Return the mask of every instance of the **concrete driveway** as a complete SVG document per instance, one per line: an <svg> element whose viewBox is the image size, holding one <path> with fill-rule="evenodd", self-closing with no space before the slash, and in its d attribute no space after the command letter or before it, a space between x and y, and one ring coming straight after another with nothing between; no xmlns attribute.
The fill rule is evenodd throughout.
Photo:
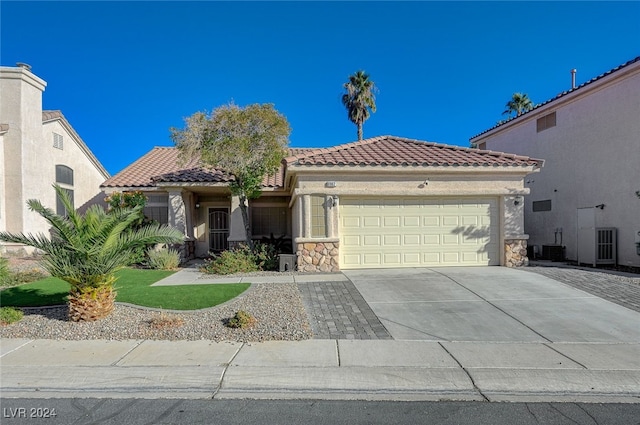
<svg viewBox="0 0 640 425"><path fill-rule="evenodd" d="M343 272L353 283L391 334L397 340L520 342L581 342L640 343L640 313L636 312L543 276L522 270L499 267L429 268L350 270Z"/></svg>

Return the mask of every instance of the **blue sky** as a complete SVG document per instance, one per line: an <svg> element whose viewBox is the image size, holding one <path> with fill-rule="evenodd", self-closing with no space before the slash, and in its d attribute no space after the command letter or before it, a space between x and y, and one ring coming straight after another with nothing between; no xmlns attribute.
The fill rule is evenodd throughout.
<svg viewBox="0 0 640 425"><path fill-rule="evenodd" d="M183 125L183 117L233 101L237 104L271 103L288 118L292 128L291 147L322 147L356 140L356 126L347 120L340 98L348 75L363 68L378 85L377 111L364 125L364 137L389 134L468 147L470 138L497 123L512 92L525 92L537 104L570 87L570 69L577 68L578 85L640 54L640 2L150 2L37 2L0 1L0 63L7 67L23 61L33 66L33 72L49 83L43 97L44 109L60 109L109 172L113 175L155 146L170 146L169 127Z"/></svg>

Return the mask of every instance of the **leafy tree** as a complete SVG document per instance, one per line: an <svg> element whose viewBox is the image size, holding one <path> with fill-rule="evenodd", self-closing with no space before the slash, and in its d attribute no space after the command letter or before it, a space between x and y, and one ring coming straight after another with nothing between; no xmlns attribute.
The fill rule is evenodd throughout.
<svg viewBox="0 0 640 425"><path fill-rule="evenodd" d="M370 111L376 113L375 94L377 90L375 84L364 71L360 70L349 77L349 81L343 85L346 92L342 96L342 102L346 109L348 114L348 119L357 126L357 134L358 140L363 140L363 124L370 116Z"/></svg>
<svg viewBox="0 0 640 425"><path fill-rule="evenodd" d="M161 243L179 243L185 238L179 231L171 227L155 224L144 226L134 231L128 231L132 223L139 219L142 206L131 208L117 208L108 214L100 205L93 205L83 214L78 213L73 207L71 199L64 189L54 185L57 195L64 205L68 216L57 215L49 208L44 207L40 201L32 199L27 202L29 208L42 216L52 227L50 240L43 234L32 235L14 234L0 231L0 240L32 246L44 252L43 264L50 274L67 282L71 285L69 296L69 318L73 321L92 321L105 317L111 313L114 307L115 296L114 285L116 278L114 273L128 264L132 250L140 244Z"/></svg>
<svg viewBox="0 0 640 425"><path fill-rule="evenodd" d="M276 110L272 104L253 104L243 108L231 103L216 109L211 113L198 112L185 119L185 129L171 129L171 136L185 162L198 157L203 165L213 169L217 169L230 174L233 178L229 185L232 195L238 196L245 229L246 243L252 247L250 226L248 216L248 200L257 198L261 192L261 183L264 177L276 172L286 154L286 148L289 142L290 127L286 118Z"/></svg>
<svg viewBox="0 0 640 425"><path fill-rule="evenodd" d="M530 98L529 98L527 94L519 93L514 93L509 101L505 105L506 109L503 113L503 115L510 115L515 113L516 116L519 116L528 111L533 109L534 105Z"/></svg>

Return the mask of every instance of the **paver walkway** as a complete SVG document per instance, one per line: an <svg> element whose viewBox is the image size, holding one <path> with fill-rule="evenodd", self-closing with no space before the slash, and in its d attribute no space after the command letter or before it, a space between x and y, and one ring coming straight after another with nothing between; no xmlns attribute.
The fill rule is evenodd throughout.
<svg viewBox="0 0 640 425"><path fill-rule="evenodd" d="M635 311L640 312L640 276L637 278L622 278L619 276L596 270L587 270L571 268L538 266L520 269L529 272L537 273L579 289ZM635 284L628 281L637 281Z"/></svg>
<svg viewBox="0 0 640 425"><path fill-rule="evenodd" d="M393 339L389 333L351 281L344 279L327 282L297 282L308 315L315 339Z"/></svg>

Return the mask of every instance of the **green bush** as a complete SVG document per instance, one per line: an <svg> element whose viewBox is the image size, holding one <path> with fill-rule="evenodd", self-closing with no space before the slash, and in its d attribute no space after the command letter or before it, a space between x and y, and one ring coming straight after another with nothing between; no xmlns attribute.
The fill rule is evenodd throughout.
<svg viewBox="0 0 640 425"><path fill-rule="evenodd" d="M1 257L0 258L0 285L4 286L4 284L5 280L9 278L10 274L9 268L8 265L8 259Z"/></svg>
<svg viewBox="0 0 640 425"><path fill-rule="evenodd" d="M251 326L257 321L254 317L246 311L240 310L235 313L234 317L226 321L226 326L232 328L246 328Z"/></svg>
<svg viewBox="0 0 640 425"><path fill-rule="evenodd" d="M22 311L18 309L11 307L0 307L0 324L7 325L21 320L24 315Z"/></svg>
<svg viewBox="0 0 640 425"><path fill-rule="evenodd" d="M237 273L243 273L259 271L256 258L250 248L244 245L242 245L235 249L224 251L210 260L206 260L204 265L200 270L205 273L223 275Z"/></svg>
<svg viewBox="0 0 640 425"><path fill-rule="evenodd" d="M279 265L279 261L278 252L275 246L271 244L259 242L255 242L253 252L257 265L260 270L269 271L274 271L278 270Z"/></svg>
<svg viewBox="0 0 640 425"><path fill-rule="evenodd" d="M148 267L152 269L167 270L174 270L178 268L180 264L180 255L178 251L174 249L161 248L157 250L155 249L149 249L147 252L147 263Z"/></svg>

